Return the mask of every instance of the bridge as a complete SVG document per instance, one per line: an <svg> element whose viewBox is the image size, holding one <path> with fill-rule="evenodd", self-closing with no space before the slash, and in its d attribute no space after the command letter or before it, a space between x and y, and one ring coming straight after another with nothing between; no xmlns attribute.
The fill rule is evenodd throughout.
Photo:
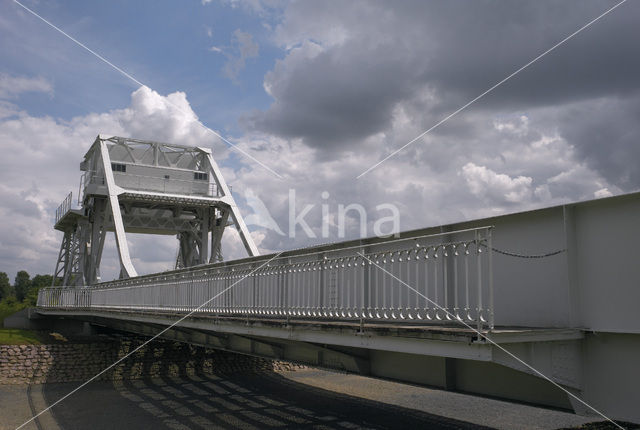
<svg viewBox="0 0 640 430"><path fill-rule="evenodd" d="M181 212L170 208L157 216L174 217L160 228L150 216L143 225L131 206L131 186L122 181L114 193L114 175L103 190L86 191L82 201L94 205L101 193L109 198L112 216L95 216L100 227L84 227L85 240L97 228L93 243L100 243L106 230L120 235L121 279L101 283L98 276L99 261L86 244L72 245L83 222L90 223L88 214L64 204L55 227L66 232L57 271L65 275L69 285L40 290L35 318L51 321L63 319L262 357L280 359L344 371L573 410L581 414L594 414L596 410L610 418L639 422L638 398L640 350L640 267L638 260L640 193L635 193L399 233L395 237L361 239L260 256L245 235L248 257L231 261L218 261L219 236L226 226L234 225L241 233L245 228L235 204L221 194L210 195L212 223L199 218L193 235L180 234L182 215L197 205L184 199L163 200L166 205L179 201ZM175 270L138 277L121 243L126 231L144 231L154 234L178 231L181 252L187 256L189 243L198 249L191 259L180 258ZM103 157L128 142L115 139L111 148L99 137ZM100 174L107 177L118 169L103 159ZM208 155L211 177L221 181L212 158ZM209 258L204 245L210 232L212 244ZM79 261L93 261L84 270L78 270ZM140 164L141 157L132 154L130 164ZM177 192L156 191L156 207L160 196ZM198 191L206 200L209 186ZM229 190L216 181L217 189Z"/></svg>

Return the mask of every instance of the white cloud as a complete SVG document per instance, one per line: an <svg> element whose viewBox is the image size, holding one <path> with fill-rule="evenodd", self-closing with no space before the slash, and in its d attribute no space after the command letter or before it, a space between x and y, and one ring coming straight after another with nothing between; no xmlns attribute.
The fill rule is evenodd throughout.
<svg viewBox="0 0 640 430"><path fill-rule="evenodd" d="M36 77L12 76L5 73L0 73L0 98L14 98L23 93L28 92L39 92L51 95L53 94L53 86L49 81L42 77Z"/></svg>
<svg viewBox="0 0 640 430"><path fill-rule="evenodd" d="M19 107L14 104L8 102L3 100L0 100L0 120L8 117L17 115L20 111Z"/></svg>
<svg viewBox="0 0 640 430"><path fill-rule="evenodd" d="M528 126L529 124L529 118L525 115L521 115L515 118L505 119L494 119L494 128L499 131L504 132L509 132L514 134L518 136L523 136L527 134L529 130Z"/></svg>
<svg viewBox="0 0 640 430"><path fill-rule="evenodd" d="M531 177L520 176L513 178L505 174L499 174L483 166L479 166L471 162L469 162L462 167L461 173L472 193L478 197L487 198L487 203L492 204L492 200L497 200L497 203L521 203L530 198L532 179Z"/></svg>
<svg viewBox="0 0 640 430"><path fill-rule="evenodd" d="M609 197L613 195L608 189L608 188L605 187L594 192L594 197L596 198L600 198Z"/></svg>

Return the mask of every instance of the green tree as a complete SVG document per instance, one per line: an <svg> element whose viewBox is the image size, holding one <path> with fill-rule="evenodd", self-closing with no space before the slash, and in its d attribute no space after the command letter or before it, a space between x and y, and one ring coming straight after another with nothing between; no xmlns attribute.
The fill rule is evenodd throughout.
<svg viewBox="0 0 640 430"><path fill-rule="evenodd" d="M39 289L46 287L50 287L52 283L53 277L50 275L41 275L37 274L39 275L35 275L31 281L31 287L29 288L25 298L23 302L30 306L35 306L37 302L38 293Z"/></svg>
<svg viewBox="0 0 640 430"><path fill-rule="evenodd" d="M13 288L10 284L8 275L4 272L0 272L0 300L2 300L15 295Z"/></svg>
<svg viewBox="0 0 640 430"><path fill-rule="evenodd" d="M22 270L17 273L15 279L14 286L16 297L19 302L23 301L26 296L31 285L31 281L30 276L26 271Z"/></svg>
<svg viewBox="0 0 640 430"><path fill-rule="evenodd" d="M49 287L52 285L52 281L53 277L50 275L39 275L39 274L34 276L31 282L33 288L37 288L38 289L44 287Z"/></svg>
<svg viewBox="0 0 640 430"><path fill-rule="evenodd" d="M37 302L38 294L38 288L30 288L22 303L28 306L36 306Z"/></svg>

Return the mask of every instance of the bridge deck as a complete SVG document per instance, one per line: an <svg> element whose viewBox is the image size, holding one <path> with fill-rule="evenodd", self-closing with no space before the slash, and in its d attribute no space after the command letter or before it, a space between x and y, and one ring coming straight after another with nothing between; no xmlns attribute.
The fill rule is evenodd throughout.
<svg viewBox="0 0 640 430"><path fill-rule="evenodd" d="M330 319L261 318L238 316L225 316L198 313L190 316L177 326L197 324L198 328L213 332L221 330L226 331L224 327L239 325L247 327L284 329L292 331L297 330L308 330L358 335L395 336L405 338L473 343L486 343L485 336L497 343L506 343L552 341L580 339L584 337L583 330L566 328L497 327L490 330L483 330L480 337L476 329L453 323L437 324L412 321L405 321L396 323L380 321L338 320ZM100 319L136 320L143 321L151 319L162 321L162 325L170 325L179 319L184 317L185 313L168 311L136 312L117 310L100 311L96 310L69 310L39 309L38 313L44 315L90 316Z"/></svg>

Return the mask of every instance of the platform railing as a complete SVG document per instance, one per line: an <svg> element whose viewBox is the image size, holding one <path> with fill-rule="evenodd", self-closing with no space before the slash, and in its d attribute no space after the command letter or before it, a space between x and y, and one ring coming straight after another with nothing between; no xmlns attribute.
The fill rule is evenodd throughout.
<svg viewBox="0 0 640 430"><path fill-rule="evenodd" d="M60 205L58 207L56 210L55 215L55 224L57 224L60 219L68 212L71 210L72 198L72 192L70 192Z"/></svg>
<svg viewBox="0 0 640 430"><path fill-rule="evenodd" d="M339 243L329 250L317 251L304 249L275 258L263 256L236 262L220 263L105 283L83 288L49 288L39 291L38 307L70 309L86 308L109 310L192 312L236 316L268 318L419 322L433 324L454 324L463 322L481 329L493 326L493 281L490 227L478 228L403 239L395 239L373 244L343 247Z"/></svg>

